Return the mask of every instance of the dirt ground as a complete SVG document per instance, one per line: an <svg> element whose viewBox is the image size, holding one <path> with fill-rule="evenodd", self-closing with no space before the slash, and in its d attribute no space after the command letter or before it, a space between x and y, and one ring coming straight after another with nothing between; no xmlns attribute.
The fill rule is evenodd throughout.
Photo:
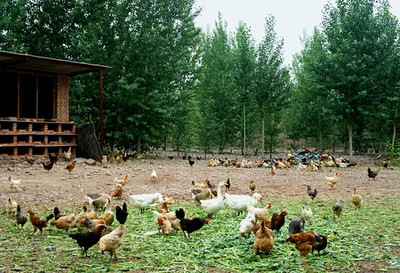
<svg viewBox="0 0 400 273"><path fill-rule="evenodd" d="M306 191L306 185L310 185L312 189L317 188L319 192L317 197L321 199L338 199L345 200L350 198L353 186L357 186L359 193L364 197L400 197L400 168L385 169L381 166L374 166L373 159L363 159L357 167L340 169L332 168L326 168L320 171L299 170L295 168L287 169L277 169L275 177L271 175L270 169L258 168L207 167L209 160L196 160L194 166L189 166L188 161L179 158L169 159L146 159L123 162L118 167L115 162L103 165L97 163L92 166L85 163L79 158L75 169L70 173L64 168L68 163L61 158L51 171L44 170L40 162L48 159L39 159L32 167L22 159L16 160L0 160L0 209L5 208L9 197L17 201L25 208L32 206L38 209L51 209L56 205L79 207L86 201L85 194L94 194L107 193L112 195L116 188L113 178L121 178L128 174L128 181L123 190L123 199L129 200L129 195L135 194L161 192L164 197L173 198L176 203L194 203L191 197L192 181L201 182L207 177L211 183L216 185L220 181L230 178L231 186L229 193L234 194L251 194L248 186L251 179L256 182L256 191L262 195L264 200L284 198L308 198ZM334 189L330 189L325 180L325 176L332 176L337 170L339 182ZM10 175L14 179L22 179L19 191L10 189L8 179ZM367 169L369 165L374 170L381 169L375 181L367 177ZM150 178L153 169L159 174L155 181Z"/></svg>

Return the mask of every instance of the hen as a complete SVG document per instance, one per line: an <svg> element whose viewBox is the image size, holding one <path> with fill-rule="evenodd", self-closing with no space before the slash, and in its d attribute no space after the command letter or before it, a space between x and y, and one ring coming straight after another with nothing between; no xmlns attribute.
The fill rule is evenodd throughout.
<svg viewBox="0 0 400 273"><path fill-rule="evenodd" d="M157 174L155 170L153 170L151 174L151 178L152 180L156 180L157 178Z"/></svg>
<svg viewBox="0 0 400 273"><path fill-rule="evenodd" d="M195 162L196 161L191 160L191 156L188 156L188 162L190 166L193 166Z"/></svg>
<svg viewBox="0 0 400 273"><path fill-rule="evenodd" d="M192 189L191 192L192 194L192 198L198 206L199 205L201 204L200 200L205 200L211 198L211 194L215 196L218 196L217 192L208 188L209 189Z"/></svg>
<svg viewBox="0 0 400 273"><path fill-rule="evenodd" d="M9 197L7 205L7 213L8 213L10 217L12 213L13 214L17 212L17 209L18 205L16 201L12 200Z"/></svg>
<svg viewBox="0 0 400 273"><path fill-rule="evenodd" d="M357 191L356 187L353 188L353 193L351 197L351 202L355 205L355 209L358 210L360 209L362 203L362 199L361 195L358 194Z"/></svg>
<svg viewBox="0 0 400 273"><path fill-rule="evenodd" d="M115 191L111 197L111 198L115 198L120 199L122 196L122 187L118 187Z"/></svg>
<svg viewBox="0 0 400 273"><path fill-rule="evenodd" d="M42 232L43 228L47 226L47 222L54 217L54 214L51 214L44 219L42 218L37 217L32 210L28 210L27 213L29 213L30 217L30 220L34 228L34 230L32 236L38 229L40 230L40 234L42 234Z"/></svg>
<svg viewBox="0 0 400 273"><path fill-rule="evenodd" d="M95 231L91 231L84 233L80 233L70 234L69 237L70 237L76 241L81 248L83 252L84 255L85 253L87 258L88 257L87 253L88 249L97 243L100 239L102 235L103 230L107 227L103 225L99 225L93 230Z"/></svg>
<svg viewBox="0 0 400 273"><path fill-rule="evenodd" d="M25 154L25 158L26 162L30 164L32 166L34 163L35 161L36 160L27 156L29 155Z"/></svg>
<svg viewBox="0 0 400 273"><path fill-rule="evenodd" d="M49 171L48 172L53 168L53 164L55 163L51 162L47 164L43 162L42 163L42 164L45 170Z"/></svg>
<svg viewBox="0 0 400 273"><path fill-rule="evenodd" d="M62 217L67 215L62 215L60 212L59 208L58 207L54 207L53 212L55 219L56 220L57 220Z"/></svg>
<svg viewBox="0 0 400 273"><path fill-rule="evenodd" d="M167 235L171 233L172 227L171 222L164 216L160 213L156 211L153 211L157 218L157 225L158 231L163 231L164 234Z"/></svg>
<svg viewBox="0 0 400 273"><path fill-rule="evenodd" d="M304 205L302 207L302 215L306 222L307 221L311 226L311 220L313 217L313 213L311 209L311 208L308 209L308 211Z"/></svg>
<svg viewBox="0 0 400 273"><path fill-rule="evenodd" d="M196 188L209 188L209 182L207 177L202 183L198 183L194 181L192 181L192 185Z"/></svg>
<svg viewBox="0 0 400 273"><path fill-rule="evenodd" d="M333 219L336 220L336 216L338 221L339 219L342 211L342 207L340 203L335 199L335 200L334 204L332 208L333 214Z"/></svg>
<svg viewBox="0 0 400 273"><path fill-rule="evenodd" d="M75 159L72 163L67 165L66 168L69 172L72 172L73 168L74 169L76 165L76 161Z"/></svg>
<svg viewBox="0 0 400 273"><path fill-rule="evenodd" d="M12 189L19 190L19 186L21 182L21 179L18 180L14 179L10 176L9 175L9 179L8 179L10 183L10 189Z"/></svg>
<svg viewBox="0 0 400 273"><path fill-rule="evenodd" d="M305 219L304 218L300 216L292 220L289 224L289 233L290 235L298 233L304 232Z"/></svg>
<svg viewBox="0 0 400 273"><path fill-rule="evenodd" d="M286 213L288 212L284 211L279 214L278 213L274 213L271 219L271 229L276 230L279 234L280 229L281 229L285 222L285 216L288 214Z"/></svg>
<svg viewBox="0 0 400 273"><path fill-rule="evenodd" d="M70 160L72 155L71 148L70 146L67 152L64 152L64 155L65 159Z"/></svg>
<svg viewBox="0 0 400 273"><path fill-rule="evenodd" d="M265 226L264 222L263 222L260 229L255 233L255 241L253 245L254 253L255 254L259 254L259 250L266 252L268 255L272 249L274 245L274 235L272 231L273 230L271 230Z"/></svg>
<svg viewBox="0 0 400 273"><path fill-rule="evenodd" d="M128 215L127 206L125 201L122 208L118 206L116 206L116 218L117 220L120 224L125 223Z"/></svg>
<svg viewBox="0 0 400 273"><path fill-rule="evenodd" d="M21 225L22 229L27 221L27 217L24 212L23 213L18 203L17 208L17 215L16 213L17 224Z"/></svg>
<svg viewBox="0 0 400 273"><path fill-rule="evenodd" d="M99 196L93 196L87 195L86 198L88 199L90 204L96 209L98 209L103 210L106 205L111 202L111 199L109 195L103 193Z"/></svg>
<svg viewBox="0 0 400 273"><path fill-rule="evenodd" d="M255 189L256 189L256 185L254 181L252 180L249 185L249 189L254 193Z"/></svg>
<svg viewBox="0 0 400 273"><path fill-rule="evenodd" d="M51 153L48 154L48 155L50 162L51 163L56 164L58 160L58 152L57 154Z"/></svg>
<svg viewBox="0 0 400 273"><path fill-rule="evenodd" d="M286 240L286 242L296 243L295 244L295 248L300 251L300 256L301 254L303 264L307 266L307 263L305 259L305 256L311 251L313 246L316 242L316 238L313 232L311 230L309 231L290 235Z"/></svg>
<svg viewBox="0 0 400 273"><path fill-rule="evenodd" d="M180 210L176 211L176 215L180 222L181 229L185 237L186 237L185 231L187 233L187 237L190 238L190 233L191 233L200 229L205 225L203 224L208 224L209 220L208 219L198 218L187 218L186 219L184 210L181 208Z"/></svg>
<svg viewBox="0 0 400 273"><path fill-rule="evenodd" d="M369 178L373 178L374 181L375 179L378 174L380 170L379 169L375 171L373 171L369 168L367 169L368 175Z"/></svg>
<svg viewBox="0 0 400 273"><path fill-rule="evenodd" d="M321 235L315 235L316 241L313 245L312 248L312 254L314 250L318 251L318 255L320 255L320 251L324 250L327 246L327 238L325 236Z"/></svg>
<svg viewBox="0 0 400 273"><path fill-rule="evenodd" d="M315 188L313 192L311 188L308 184L307 187L307 192L310 197L312 200L313 202L316 197L318 192Z"/></svg>
<svg viewBox="0 0 400 273"><path fill-rule="evenodd" d="M127 173L123 179L120 179L116 178L115 177L114 182L119 188L122 188L127 182L128 175Z"/></svg>
<svg viewBox="0 0 400 273"><path fill-rule="evenodd" d="M110 261L114 255L115 260L117 260L116 253L115 251L124 244L122 236L124 235L126 230L126 225L122 224L115 229L115 230L108 234L100 238L99 243L99 248L102 254L107 250L110 254Z"/></svg>
<svg viewBox="0 0 400 273"><path fill-rule="evenodd" d="M110 208L110 204L109 202L106 206L105 212L99 218L105 221L106 225L110 226L113 223L115 215L114 214L111 210Z"/></svg>
<svg viewBox="0 0 400 273"><path fill-rule="evenodd" d="M332 188L336 185L338 181L338 176L337 178L338 172L336 172L333 177L329 177L325 176L326 181L328 185Z"/></svg>
<svg viewBox="0 0 400 273"><path fill-rule="evenodd" d="M68 216L64 216L60 217L55 221L51 222L50 225L55 226L56 226L57 229L61 229L66 231L67 233L69 230L72 226L71 226L75 219L75 213L72 214Z"/></svg>

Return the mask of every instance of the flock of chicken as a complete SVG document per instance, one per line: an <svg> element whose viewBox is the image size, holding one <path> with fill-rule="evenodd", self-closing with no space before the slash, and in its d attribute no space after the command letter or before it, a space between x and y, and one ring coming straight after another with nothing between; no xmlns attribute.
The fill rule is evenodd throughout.
<svg viewBox="0 0 400 273"><path fill-rule="evenodd" d="M190 218L186 216L187 212L183 208L171 213L167 208L174 200L164 199L161 193L129 195L129 204L144 213L145 209L159 202L162 206L158 211L151 211L156 217L158 231L167 235L173 231L182 231L185 237L190 238L190 233L200 229L222 210L228 207L240 215L247 211L247 216L240 222L239 231L242 236L255 235L253 247L255 255L261 251L270 253L274 246L274 230L279 233L285 222L286 211L273 213L271 218L267 217L271 204L264 205L260 194L256 192L256 185L254 181L250 182L249 189L253 192L252 196L228 194L231 185L229 177L226 181L219 182L215 191L215 186L207 179L200 183L192 182L193 188L191 192L194 202L203 208L208 218ZM127 205L125 201L123 207L115 206L115 215L110 206L112 198L121 198L123 187L127 184L128 174L121 179L115 178L114 182L117 188L112 196L104 193L100 195L86 197L92 209L88 211L87 207L83 206L82 211L78 214L74 211L69 215L61 215L59 209L55 207L53 213L45 218L38 218L31 209L27 211L34 233L39 229L41 233L51 219L56 218L50 225L67 232L72 228L87 228L87 232L72 234L68 235L75 240L86 256L88 249L98 243L101 253L107 252L116 259L116 251L123 243L123 236L126 231L125 221L128 215ZM312 210L302 206L302 216L293 219L289 224L289 236L285 242L294 243L302 258L303 264L307 265L305 257L308 253L315 250L319 252L327 247L327 238L312 231L304 232L305 222L311 223L313 216ZM28 219L17 203L9 198L7 205L7 213L16 215L16 222L23 227ZM362 199L354 186L351 201L357 210L361 208ZM339 220L342 210L341 205L336 199L332 207L334 220ZM333 188L338 182L338 171L331 177L325 176L327 184ZM307 193L313 202L318 193L317 189L312 190L310 186L307 186ZM9 177L10 189L17 189L21 181ZM278 160L272 164L268 163L270 168L281 167L280 162L289 168L282 160ZM379 171L373 171L368 167L368 177L375 179ZM57 160L54 156L47 165L43 163L44 169L49 170L46 166L55 164ZM115 216L120 225L114 229L110 227L113 223ZM75 166L75 160L65 168L71 171ZM157 175L154 170L151 175L151 179L156 179ZM101 216L97 216L97 211L104 211ZM31 159L26 156L26 161L30 163ZM325 160L329 160L329 155L326 159L322 159L319 164ZM268 164L264 160L261 165ZM225 186L225 194L221 193Z"/></svg>

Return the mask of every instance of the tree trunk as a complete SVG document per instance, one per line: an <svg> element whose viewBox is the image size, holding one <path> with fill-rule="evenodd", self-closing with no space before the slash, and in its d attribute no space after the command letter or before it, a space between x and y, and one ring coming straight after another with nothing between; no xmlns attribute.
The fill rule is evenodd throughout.
<svg viewBox="0 0 400 273"><path fill-rule="evenodd" d="M392 145L392 149L394 152L395 146L396 136L397 132L396 123L398 112L398 103L397 103L395 112L394 121L393 130L392 143L391 147Z"/></svg>
<svg viewBox="0 0 400 273"><path fill-rule="evenodd" d="M353 161L353 134L352 125L350 122L348 125L349 142L349 153L350 161Z"/></svg>
<svg viewBox="0 0 400 273"><path fill-rule="evenodd" d="M139 134L137 138L137 153L140 154L141 152L141 135Z"/></svg>
<svg viewBox="0 0 400 273"><path fill-rule="evenodd" d="M242 155L245 155L246 151L246 106L244 102L243 107L243 146Z"/></svg>
<svg viewBox="0 0 400 273"><path fill-rule="evenodd" d="M262 142L261 155L264 156L265 154L265 111L263 106L262 113Z"/></svg>

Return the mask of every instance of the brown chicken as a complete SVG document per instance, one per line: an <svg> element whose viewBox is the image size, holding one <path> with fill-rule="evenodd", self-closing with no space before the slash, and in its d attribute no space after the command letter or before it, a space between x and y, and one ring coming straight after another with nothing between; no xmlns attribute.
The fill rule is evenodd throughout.
<svg viewBox="0 0 400 273"><path fill-rule="evenodd" d="M381 169L379 169L375 171L373 171L369 168L367 169L368 175L369 178L373 178L374 181L375 179L378 174L380 170Z"/></svg>
<svg viewBox="0 0 400 273"><path fill-rule="evenodd" d="M255 191L256 187L256 185L254 181L252 180L249 185L249 189L253 192Z"/></svg>
<svg viewBox="0 0 400 273"><path fill-rule="evenodd" d="M110 207L110 203L108 203L106 207L106 209L102 216L98 217L101 219L105 221L106 225L110 226L113 223L115 215L114 214L111 210Z"/></svg>
<svg viewBox="0 0 400 273"><path fill-rule="evenodd" d="M113 193L112 198L114 198L121 199L122 195L122 188L119 188Z"/></svg>
<svg viewBox="0 0 400 273"><path fill-rule="evenodd" d="M305 259L305 256L311 251L313 246L316 242L316 238L313 232L311 230L307 232L303 232L290 235L286 240L286 242L296 243L295 244L295 248L300 251L300 256L301 254L303 264L307 266L307 263Z"/></svg>
<svg viewBox="0 0 400 273"><path fill-rule="evenodd" d="M117 157L116 162L118 166L122 163L123 159L123 155L119 155L121 156Z"/></svg>
<svg viewBox="0 0 400 273"><path fill-rule="evenodd" d="M114 180L114 184L115 182L119 188L122 188L127 182L128 175L127 173L123 179L121 179L115 178Z"/></svg>
<svg viewBox="0 0 400 273"><path fill-rule="evenodd" d="M276 172L275 171L276 169L275 164L272 164L271 167L271 175L275 175Z"/></svg>
<svg viewBox="0 0 400 273"><path fill-rule="evenodd" d="M27 156L29 155L25 154L25 158L26 162L30 164L32 166L34 163L35 161L36 160Z"/></svg>
<svg viewBox="0 0 400 273"><path fill-rule="evenodd" d="M76 160L75 159L72 163L67 165L66 168L70 173L73 169L74 169L76 164Z"/></svg>
<svg viewBox="0 0 400 273"><path fill-rule="evenodd" d="M192 185L196 188L208 188L208 178L207 178L203 181L205 182L199 183L198 183L194 181L192 181Z"/></svg>
<svg viewBox="0 0 400 273"><path fill-rule="evenodd" d="M61 229L66 231L67 233L71 227L71 224L74 222L75 218L75 214L71 214L73 215L59 217L56 221L51 222L50 225L55 226L56 226L57 229Z"/></svg>
<svg viewBox="0 0 400 273"><path fill-rule="evenodd" d="M42 232L43 228L47 226L47 222L54 217L54 214L51 214L44 219L42 218L37 217L32 210L28 210L27 213L29 213L30 217L30 220L34 228L34 230L32 236L38 229L40 230L40 234L42 234Z"/></svg>
<svg viewBox="0 0 400 273"><path fill-rule="evenodd" d="M55 219L56 220L57 220L62 217L67 215L64 214L64 215L60 213L60 211L58 207L54 207L53 212Z"/></svg>
<svg viewBox="0 0 400 273"><path fill-rule="evenodd" d="M263 221L260 228L255 234L255 241L253 245L254 253L255 254L259 254L260 250L265 252L270 255L270 252L274 245L274 235L272 231L272 230L267 227L266 226L264 222Z"/></svg>
<svg viewBox="0 0 400 273"><path fill-rule="evenodd" d="M158 231L160 231L162 230L165 235L167 235L171 233L172 227L171 222L164 216L160 214L158 214L157 217L157 225Z"/></svg>
<svg viewBox="0 0 400 273"><path fill-rule="evenodd" d="M274 213L271 219L271 229L276 230L279 234L280 229L281 229L285 222L285 216L288 214L286 213L288 212L284 211L279 214L278 213Z"/></svg>

